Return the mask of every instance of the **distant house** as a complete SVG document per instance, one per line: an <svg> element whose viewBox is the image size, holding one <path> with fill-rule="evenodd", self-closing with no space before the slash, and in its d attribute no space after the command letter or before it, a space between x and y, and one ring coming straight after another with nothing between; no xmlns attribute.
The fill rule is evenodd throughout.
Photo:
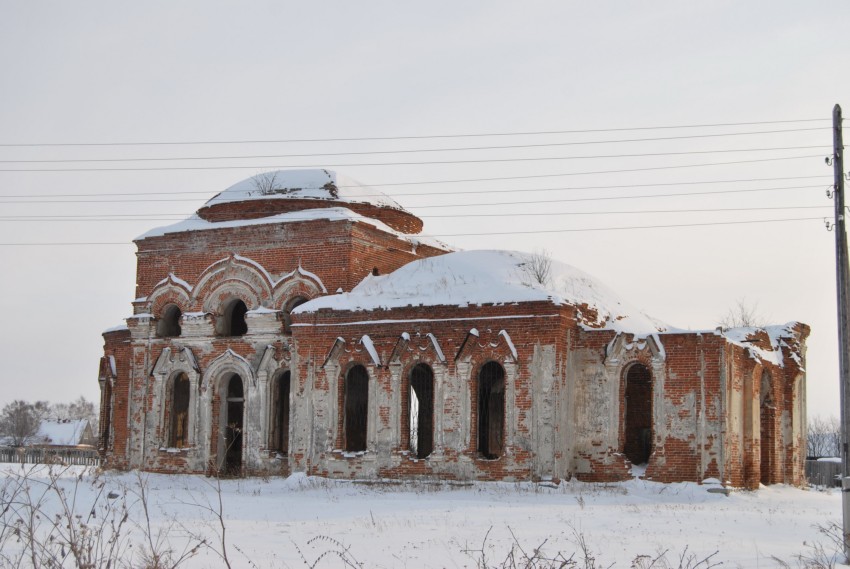
<svg viewBox="0 0 850 569"><path fill-rule="evenodd" d="M50 419L42 421L38 433L29 446L57 448L55 447L69 447L92 446L95 440L90 422L85 419L73 419L55 420Z"/></svg>

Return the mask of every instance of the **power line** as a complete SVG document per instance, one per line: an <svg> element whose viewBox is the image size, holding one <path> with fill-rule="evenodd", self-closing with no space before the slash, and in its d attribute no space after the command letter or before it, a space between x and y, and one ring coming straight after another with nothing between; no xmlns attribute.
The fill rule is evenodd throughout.
<svg viewBox="0 0 850 569"><path fill-rule="evenodd" d="M711 190L696 192L680 192L674 193L592 197L578 198L569 198L546 200L529 200L506 202L474 203L442 204L421 205L409 208L413 210L431 208L454 207L469 207L503 205L515 205L553 203L577 201L590 201L620 199L634 199L725 194L744 193L767 191L777 191L799 189L809 189L823 187L820 185L810 185L806 186L788 186L765 188L748 188L728 190ZM121 200L16 200L0 201L0 203L29 204L95 203L172 203L196 201L189 199L123 199ZM252 212L247 211L242 213L265 213L259 210Z"/></svg>
<svg viewBox="0 0 850 569"><path fill-rule="evenodd" d="M564 212L498 213L430 215L420 216L424 218L458 218L481 217L510 217L580 215L614 215L647 214L711 213L753 211L793 210L804 209L832 209L831 205L819 206L806 205L802 206L779 206L740 208L724 208L653 210L604 211L582 212Z"/></svg>
<svg viewBox="0 0 850 569"><path fill-rule="evenodd" d="M377 193L373 194L359 194L358 197L382 197L386 196L400 198L422 196L459 195L489 193L516 193L604 189L696 185L795 180L823 178L832 178L828 174L819 176L802 176L716 180L709 180L631 184L557 187L539 188L521 188L474 190L438 192L431 191L427 192L396 194ZM17 194L0 196L0 200L15 198L45 198L94 197L178 195L212 194L206 190L177 190L160 192L123 192L68 194ZM325 188L315 187L304 187L300 190L319 190ZM409 182L413 184L437 184L442 182ZM338 188L356 187L351 185L337 185ZM371 184L367 187L381 185L398 185L396 184ZM46 203L48 202L34 201L30 203ZM172 200L176 201L196 201L194 200Z"/></svg>
<svg viewBox="0 0 850 569"><path fill-rule="evenodd" d="M494 206L552 203L558 203L592 201L622 200L629 199L648 199L672 197L681 197L705 195L716 195L740 193L747 193L765 191L778 191L790 189L798 189L805 188L805 186L799 187L766 188L750 189L728 190L713 190L697 192L674 193L648 194L629 196L611 196L576 198L562 198L551 200L536 200L505 202L495 202L479 204L435 204L418 206L411 209L425 209L451 207Z"/></svg>
<svg viewBox="0 0 850 569"><path fill-rule="evenodd" d="M521 180L560 177L576 175L573 173L549 173L547 174L539 174L508 176L452 179L382 183L369 183L368 187L402 186L421 185L436 185L460 183L469 183L497 181ZM823 175L817 176L805 176L774 178L758 178L726 180L722 181L686 182L684 184L699 183L725 183L757 181L789 180L794 179L831 178L833 176ZM337 187L354 187L352 186L340 185ZM708 164L711 165L724 165L722 164ZM654 185L666 185L664 184L651 184ZM633 186L639 186L636 184L630 184Z"/></svg>
<svg viewBox="0 0 850 569"><path fill-rule="evenodd" d="M644 226L631 226L588 228L577 228L567 229L545 230L513 231L470 233L463 233L431 235L431 237L487 236L497 235L520 234L542 234L604 231L625 230L658 229L715 226L769 223L803 221L822 220L822 217L809 217L807 218L790 218L763 220L755 220L697 223L656 225Z"/></svg>
<svg viewBox="0 0 850 569"><path fill-rule="evenodd" d="M577 159L578 157L532 157L528 158L451 160L410 162L315 164L308 164L277 166L260 165L246 166L198 166L148 167L86 168L14 169L0 169L0 172L104 172L127 171L180 171L197 170L276 169L299 168L356 167L401 166L443 165L456 164L502 163L513 162L530 162ZM601 171L581 172L557 174L557 176L569 176L608 173L618 173L689 168L711 166L730 165L815 158L822 158L822 155L801 155L794 156L684 165ZM527 176L529 177L544 177L548 175ZM503 179L518 179L516 178L499 178Z"/></svg>
<svg viewBox="0 0 850 569"><path fill-rule="evenodd" d="M400 165L421 164L429 164L526 161L547 160L579 160L648 157L675 156L733 153L760 152L819 149L830 148L826 145L811 145L805 146L732 149L722 149L689 151L619 154L587 155L579 155L551 157L501 158L454 161L438 161L409 163L401 162ZM345 155L404 153L408 151L399 151L395 152L366 152L315 154L259 155L204 157L129 158L87 159L38 159L16 160L0 160L3 164L28 163L81 163L95 162L99 163L132 162L188 161L215 160L257 159L299 157L336 156ZM396 165L396 163L383 163L370 165ZM412 152L426 152L422 150Z"/></svg>
<svg viewBox="0 0 850 569"><path fill-rule="evenodd" d="M529 131L443 134L432 135L382 136L352 137L315 138L226 140L187 141L137 141L133 142L123 141L74 143L68 142L10 143L0 143L0 147L75 147L98 146L139 146L172 145L255 144L333 142L375 141L382 140L410 140L518 136L554 135L561 134L578 134L656 130L723 127L802 123L824 121L829 119L812 118L808 119L798 119L767 121L697 124L685 125L669 125L596 129L541 131Z"/></svg>
<svg viewBox="0 0 850 569"><path fill-rule="evenodd" d="M832 209L832 205L798 205L791 206L746 207L732 208L700 208L656 210L595 211L587 212L530 212L447 214L437 214L417 216L424 219L449 218L502 217L558 216L608 215L657 214L708 213L755 211L793 210L810 209ZM181 219L153 217L136 217L129 219L124 216L113 216L105 214L100 216L85 215L75 216L0 216L0 221L19 222L102 222L153 221L181 221ZM299 218L290 218L286 221L312 220L315 216ZM201 219L187 219L182 221L187 222L210 223Z"/></svg>
<svg viewBox="0 0 850 569"><path fill-rule="evenodd" d="M572 233L599 231L658 229L717 226L792 222L803 221L822 220L824 217L802 217L798 218L789 218L758 220L727 221L696 223L670 224L641 226L626 226L587 228L577 228L545 230L511 231L465 233L458 233L433 235L418 235L414 238L428 237L432 238L443 237L480 236L530 234ZM27 246L93 246L130 245L133 243L123 242L26 242L8 243L0 243L4 247ZM145 253L152 253L169 252L176 249L151 250L145 251Z"/></svg>
<svg viewBox="0 0 850 569"><path fill-rule="evenodd" d="M444 148L359 151L315 153L303 153L252 155L144 157L130 158L83 158L61 159L32 159L0 160L0 163L16 164L47 163L82 163L95 162L100 163L133 162L185 161L255 159L292 158L305 158L335 156L348 156L442 152L497 150L540 148L657 141L665 141L717 137L781 133L820 130L811 128L807 129L796 129L720 134L692 135L688 136L592 141L580 141L553 143ZM737 150L724 150L654 154L614 155L609 157L651 156L674 154L693 154L719 152L742 152L805 149L816 148L829 148L828 145L773 148L756 148ZM597 156L575 157L578 158L598 158Z"/></svg>

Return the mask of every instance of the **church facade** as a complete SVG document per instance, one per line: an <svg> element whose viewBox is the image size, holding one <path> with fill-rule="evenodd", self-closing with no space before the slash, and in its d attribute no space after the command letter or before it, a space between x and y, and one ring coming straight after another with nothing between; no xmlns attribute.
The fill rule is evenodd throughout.
<svg viewBox="0 0 850 569"><path fill-rule="evenodd" d="M452 251L447 245L419 236L423 222L380 193L325 169L261 174L223 191L184 222L151 231L137 239L137 292L126 325L106 331L99 375L101 390L100 445L107 467L161 472L242 475L287 475L292 472L355 479L417 478L451 480L618 480L637 475L664 482L717 480L726 485L751 488L774 483L803 484L805 447L805 343L809 330L805 324L726 330L684 331L659 324L636 311L587 274L557 262L511 251Z"/></svg>

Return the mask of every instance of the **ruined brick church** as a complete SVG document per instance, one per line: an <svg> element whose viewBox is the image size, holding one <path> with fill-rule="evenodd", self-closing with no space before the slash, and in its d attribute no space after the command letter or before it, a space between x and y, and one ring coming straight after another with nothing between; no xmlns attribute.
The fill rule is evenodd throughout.
<svg viewBox="0 0 850 569"><path fill-rule="evenodd" d="M512 251L454 251L443 243L421 236L422 221L379 192L328 170L299 170L265 174L240 182L212 198L188 220L150 231L138 238L136 296L125 325L106 331L99 375L101 390L100 446L108 467L162 472L285 475L294 472L354 479L559 480L615 481L636 475L663 482L717 479L726 485L751 488L774 483L802 484L805 447L805 341L810 329L800 322L763 328L679 330L645 317L587 274L567 265Z"/></svg>

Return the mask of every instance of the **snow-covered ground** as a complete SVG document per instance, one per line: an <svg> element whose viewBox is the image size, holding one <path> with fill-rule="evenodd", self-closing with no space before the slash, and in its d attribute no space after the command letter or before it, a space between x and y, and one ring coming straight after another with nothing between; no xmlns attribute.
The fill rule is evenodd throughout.
<svg viewBox="0 0 850 569"><path fill-rule="evenodd" d="M754 492L708 493L708 487L694 484L660 484L639 480L603 485L572 481L554 485L483 483L450 486L444 483L363 484L294 475L289 478L223 480L220 491L229 554L234 567L305 567L324 554L317 567L342 567L344 561L334 553L348 547L348 557L368 567L475 567L482 545L491 563L500 562L515 541L529 552L545 541L544 553L568 555L577 550L577 536L583 536L599 566L627 567L638 554L654 556L665 549L674 567L685 548L699 559L718 551L713 560L732 567L777 567L774 556L795 564L795 555L807 553L810 543L828 543L814 525L840 520L840 493L773 486ZM143 474L155 530L165 528L173 546L183 543L187 530L217 541L215 514L219 497L213 478ZM83 469L72 466L59 482L75 503L77 512L87 517L100 493L99 506L121 503L126 488L132 519L141 520L137 494L139 478L133 473L104 473L93 485L91 477L76 478ZM38 493L48 479L46 468L5 464L0 467L6 484L25 474L32 479L30 493ZM215 552L202 548L185 567L222 567ZM133 525L130 539L140 541L144 532ZM20 547L7 539L4 548ZM56 495L48 493L52 506L56 506ZM105 519L101 509L100 514L92 523ZM109 492L120 495L110 501Z"/></svg>

